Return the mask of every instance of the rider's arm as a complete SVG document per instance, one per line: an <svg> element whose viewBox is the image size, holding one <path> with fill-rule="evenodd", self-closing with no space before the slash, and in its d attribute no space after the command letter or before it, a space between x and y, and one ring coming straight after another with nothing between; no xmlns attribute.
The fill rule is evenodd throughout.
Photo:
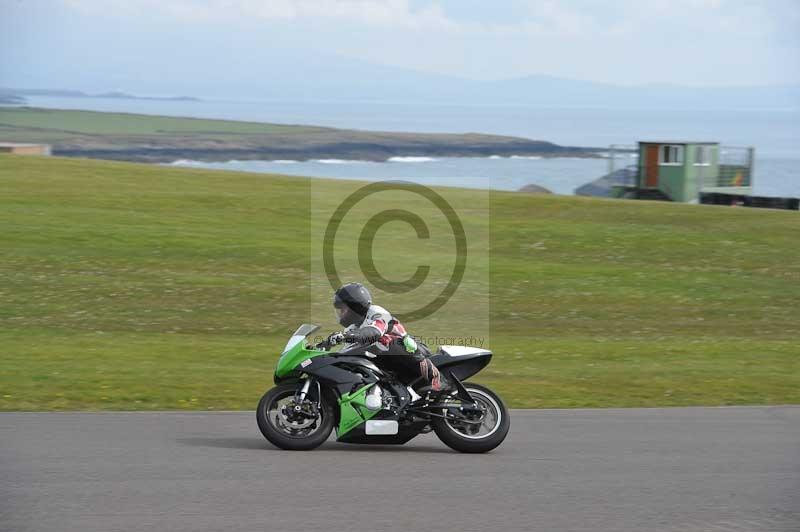
<svg viewBox="0 0 800 532"><path fill-rule="evenodd" d="M345 342L368 344L376 342L384 333L377 327L373 325L368 325L359 328L344 332L344 338Z"/></svg>
<svg viewBox="0 0 800 532"><path fill-rule="evenodd" d="M355 343L370 344L375 342L388 331L388 321L382 312L376 312L367 318L359 327L344 331L345 341Z"/></svg>

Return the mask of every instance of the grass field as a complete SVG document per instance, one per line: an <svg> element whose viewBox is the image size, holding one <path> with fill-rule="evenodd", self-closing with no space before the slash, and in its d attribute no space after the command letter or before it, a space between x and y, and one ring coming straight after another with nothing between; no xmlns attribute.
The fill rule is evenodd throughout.
<svg viewBox="0 0 800 532"><path fill-rule="evenodd" d="M320 131L330 131L330 128L209 119L146 115L126 113L100 112L76 110L42 109L22 107L8 107L0 110L0 124L7 129L23 129L38 131L40 135L45 131L61 131L73 133L92 135L124 134L129 135L165 135L185 133L193 134L212 133L227 135L272 134L293 133L298 134Z"/></svg>
<svg viewBox="0 0 800 532"><path fill-rule="evenodd" d="M208 171L73 159L3 156L0 164L0 410L252 409L271 381L274 361L290 333L309 315L313 224L309 197L335 199L345 184L335 181ZM475 379L496 388L513 407L581 407L800 403L800 319L796 310L800 292L800 217L794 212L503 193L490 193L491 239L486 249L492 364ZM480 191L451 191L454 202L475 203ZM383 261L405 263L400 249ZM459 321L436 323L458 331ZM399 225L386 231L409 230ZM429 333L423 325L413 332Z"/></svg>

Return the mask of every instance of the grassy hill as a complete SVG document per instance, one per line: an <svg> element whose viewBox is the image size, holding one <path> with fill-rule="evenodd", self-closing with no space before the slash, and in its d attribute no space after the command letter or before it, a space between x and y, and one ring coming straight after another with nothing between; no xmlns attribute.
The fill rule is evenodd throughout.
<svg viewBox="0 0 800 532"><path fill-rule="evenodd" d="M0 141L32 142L53 144L53 154L105 159L150 162L170 162L180 158L206 161L291 159L334 158L383 161L393 156L485 156L495 155L592 156L601 149L560 146L547 142L516 137L472 133L464 134L432 134L364 131L323 127L103 112L16 107L0 108Z"/></svg>
<svg viewBox="0 0 800 532"><path fill-rule="evenodd" d="M103 409L251 409L271 382L274 361L289 335L330 293L309 281L316 253L311 246L318 228L310 207L336 201L346 182L196 170L74 159L1 156L0 162L0 410ZM491 234L484 253L488 286L470 286L475 294L488 292L490 325L488 343L497 356L477 380L495 387L514 407L563 407L800 403L800 319L795 311L800 294L800 217L792 212L505 193L451 190L452 201L471 204L488 197L492 222L482 227ZM461 305L462 311L432 320L437 329L463 333L470 305ZM380 260L407 265L409 250L398 248ZM399 224L385 227L387 240L409 228ZM414 332L431 333L423 323Z"/></svg>

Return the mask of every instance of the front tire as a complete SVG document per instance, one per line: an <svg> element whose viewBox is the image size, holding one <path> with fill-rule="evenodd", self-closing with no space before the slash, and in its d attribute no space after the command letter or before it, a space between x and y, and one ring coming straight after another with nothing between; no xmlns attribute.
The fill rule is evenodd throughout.
<svg viewBox="0 0 800 532"><path fill-rule="evenodd" d="M465 453L484 453L492 450L503 442L510 428L510 420L508 411L501 399L491 390L487 387L471 383L464 383L464 387L477 402L486 409L483 423L477 431L466 424L462 425L444 418L436 417L432 419L433 429L441 441L454 450Z"/></svg>
<svg viewBox="0 0 800 532"><path fill-rule="evenodd" d="M279 448L287 450L310 450L316 448L327 440L334 426L335 417L333 408L323 395L320 399L316 419L307 416L296 421L292 418L287 417L285 410L286 405L294 405L293 401L297 388L297 384L284 384L275 387L268 391L261 399L258 405L256 416L258 427L266 439Z"/></svg>

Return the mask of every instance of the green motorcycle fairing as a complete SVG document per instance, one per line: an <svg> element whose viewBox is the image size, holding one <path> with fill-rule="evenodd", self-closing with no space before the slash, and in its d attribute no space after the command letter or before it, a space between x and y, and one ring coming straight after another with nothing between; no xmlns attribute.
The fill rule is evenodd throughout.
<svg viewBox="0 0 800 532"><path fill-rule="evenodd" d="M295 332L287 343L279 358L275 372L276 380L284 378L296 373L302 373L314 357L329 355L328 351L314 349L309 347L306 340L309 335L319 329L317 325L303 324ZM353 392L342 395L338 401L340 409L339 422L337 429L337 437L340 437L375 416L380 410L371 410L366 407L366 394L372 385L368 384Z"/></svg>
<svg viewBox="0 0 800 532"><path fill-rule="evenodd" d="M357 427L376 415L381 410L371 410L366 407L366 394L374 384L367 384L358 390L349 394L345 394L339 399L340 411L340 421L337 430L337 438L341 437L348 432Z"/></svg>
<svg viewBox="0 0 800 532"><path fill-rule="evenodd" d="M302 324L295 332L287 343L279 358L275 372L276 378L284 378L297 371L302 371L304 367L303 364L308 365L305 361L315 357L329 354L327 351L310 349L306 341L307 336L319 329L319 326L307 324Z"/></svg>

